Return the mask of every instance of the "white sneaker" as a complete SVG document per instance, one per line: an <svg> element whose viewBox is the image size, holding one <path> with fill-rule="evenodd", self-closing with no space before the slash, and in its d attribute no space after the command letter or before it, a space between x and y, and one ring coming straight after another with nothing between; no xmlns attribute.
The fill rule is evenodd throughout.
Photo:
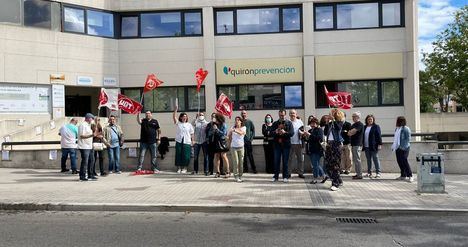
<svg viewBox="0 0 468 247"><path fill-rule="evenodd" d="M109 174L113 174L113 171L109 171Z"/></svg>
<svg viewBox="0 0 468 247"><path fill-rule="evenodd" d="M160 172L160 170L156 169L153 170L154 174L159 174Z"/></svg>
<svg viewBox="0 0 468 247"><path fill-rule="evenodd" d="M283 181L284 183L288 183L288 181L289 183L288 178L284 178Z"/></svg>
<svg viewBox="0 0 468 247"><path fill-rule="evenodd" d="M380 178L381 176L380 172L379 174L378 172L375 177L376 178Z"/></svg>
<svg viewBox="0 0 468 247"><path fill-rule="evenodd" d="M187 173L187 169L182 169L181 172L183 174Z"/></svg>
<svg viewBox="0 0 468 247"><path fill-rule="evenodd" d="M180 174L182 170L179 168L177 171L178 174Z"/></svg>
<svg viewBox="0 0 468 247"><path fill-rule="evenodd" d="M332 191L337 191L340 189L338 187L334 186L333 186L329 189Z"/></svg>
<svg viewBox="0 0 468 247"><path fill-rule="evenodd" d="M123 174L122 173L121 171L119 171L115 173L119 174Z"/></svg>
<svg viewBox="0 0 468 247"><path fill-rule="evenodd" d="M275 182L279 180L278 179L274 177L272 177L271 180L271 182Z"/></svg>
<svg viewBox="0 0 468 247"><path fill-rule="evenodd" d="M371 178L372 177L372 173L368 173L364 176L367 177Z"/></svg>
<svg viewBox="0 0 468 247"><path fill-rule="evenodd" d="M241 182L243 182L242 178L240 177L237 179Z"/></svg>
<svg viewBox="0 0 468 247"><path fill-rule="evenodd" d="M240 183L241 182L243 181L239 178L236 178L236 182Z"/></svg>
<svg viewBox="0 0 468 247"><path fill-rule="evenodd" d="M407 181L410 183L414 182L414 178L413 177L409 177L408 179L407 177Z"/></svg>

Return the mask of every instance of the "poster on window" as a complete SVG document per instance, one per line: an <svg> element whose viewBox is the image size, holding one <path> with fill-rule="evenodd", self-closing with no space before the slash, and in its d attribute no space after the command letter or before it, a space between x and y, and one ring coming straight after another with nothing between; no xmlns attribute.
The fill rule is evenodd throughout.
<svg viewBox="0 0 468 247"><path fill-rule="evenodd" d="M51 104L50 86L28 85L0 85L0 112L49 112L50 102Z"/></svg>

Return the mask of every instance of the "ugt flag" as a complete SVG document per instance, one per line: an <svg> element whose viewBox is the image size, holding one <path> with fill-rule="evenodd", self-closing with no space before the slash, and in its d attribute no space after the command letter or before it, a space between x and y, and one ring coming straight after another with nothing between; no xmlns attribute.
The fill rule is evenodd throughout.
<svg viewBox="0 0 468 247"><path fill-rule="evenodd" d="M121 109L131 114L136 114L140 113L143 107L139 102L133 100L125 95L119 94L118 97L118 105L119 109Z"/></svg>
<svg viewBox="0 0 468 247"><path fill-rule="evenodd" d="M230 116L228 117L231 118L233 110L233 104L225 94L221 93L216 103L215 110L216 110L220 113L226 116Z"/></svg>
<svg viewBox="0 0 468 247"><path fill-rule="evenodd" d="M200 92L201 85L202 85L208 74L208 71L201 68L199 68L195 74L195 77L197 81L197 92Z"/></svg>
<svg viewBox="0 0 468 247"><path fill-rule="evenodd" d="M99 97L99 104L98 108L104 107L108 107L111 110L117 111L118 109L118 99L119 89L109 89L101 88L101 91Z"/></svg>
<svg viewBox="0 0 468 247"><path fill-rule="evenodd" d="M164 82L160 80L153 74L149 74L147 77L145 84L143 93L149 92L150 91L158 87L159 86Z"/></svg>
<svg viewBox="0 0 468 247"><path fill-rule="evenodd" d="M328 91L325 85L324 89L327 99L329 107L330 106L343 109L351 109L353 105L352 104L352 100L351 93L345 92L328 92Z"/></svg>

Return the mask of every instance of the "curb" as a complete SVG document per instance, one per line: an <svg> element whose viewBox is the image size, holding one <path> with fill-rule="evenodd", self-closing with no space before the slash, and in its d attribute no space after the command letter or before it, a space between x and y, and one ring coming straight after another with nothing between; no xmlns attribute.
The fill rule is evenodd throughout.
<svg viewBox="0 0 468 247"><path fill-rule="evenodd" d="M219 213L226 213L281 214L307 215L316 214L332 214L336 215L349 214L365 214L369 213L376 214L400 214L422 215L433 214L442 214L457 213L468 214L468 209L456 209L440 208L436 209L418 208L382 208L374 207L364 208L350 207L346 208L340 207L282 207L248 206L210 206L188 205L155 205L133 204L87 204L83 203L67 204L41 203L0 203L0 211L103 211L126 212L178 212Z"/></svg>

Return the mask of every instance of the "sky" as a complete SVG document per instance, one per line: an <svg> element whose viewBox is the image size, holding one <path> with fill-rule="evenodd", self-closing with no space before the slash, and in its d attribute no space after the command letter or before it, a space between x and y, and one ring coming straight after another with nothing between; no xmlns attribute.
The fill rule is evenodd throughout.
<svg viewBox="0 0 468 247"><path fill-rule="evenodd" d="M435 39L437 34L444 30L450 22L453 22L454 18L453 12L468 4L468 0L419 0L419 36L418 38L419 42L420 60L422 57L421 51L428 52L432 52L432 43ZM422 62L420 62L420 69L424 69L424 66Z"/></svg>

